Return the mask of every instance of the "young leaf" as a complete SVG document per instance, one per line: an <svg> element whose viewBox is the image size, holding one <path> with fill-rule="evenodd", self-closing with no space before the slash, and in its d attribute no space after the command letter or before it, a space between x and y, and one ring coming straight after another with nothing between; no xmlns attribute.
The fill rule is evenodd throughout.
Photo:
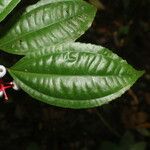
<svg viewBox="0 0 150 150"><path fill-rule="evenodd" d="M137 71L128 64L118 56L107 49L102 47L89 44L73 43L69 43L61 45L52 47L51 46L50 50L44 49L35 53L31 53L27 55L22 59L15 65L9 71L12 76L16 81L20 87L30 95L35 98L46 103L57 106L77 109L82 108L88 108L102 105L120 96L135 83L135 81L144 73L140 71Z"/></svg>
<svg viewBox="0 0 150 150"><path fill-rule="evenodd" d="M1 0L0 3L0 23L4 18L5 20L5 18L16 6L20 1L21 0Z"/></svg>
<svg viewBox="0 0 150 150"><path fill-rule="evenodd" d="M41 49L42 48L60 44L65 42L74 41L82 35L90 26L92 22L96 12L95 8L91 5L81 0L43 0L32 6L30 6L17 22L0 40L0 48L5 51L10 53L19 54L25 54L32 51Z"/></svg>

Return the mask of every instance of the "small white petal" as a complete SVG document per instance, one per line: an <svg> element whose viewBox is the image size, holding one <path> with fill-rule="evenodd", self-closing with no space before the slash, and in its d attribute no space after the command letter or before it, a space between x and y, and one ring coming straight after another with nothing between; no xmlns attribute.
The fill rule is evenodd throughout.
<svg viewBox="0 0 150 150"><path fill-rule="evenodd" d="M17 91L17 90L21 89L19 87L15 82L14 80L13 83L12 81L13 87L12 88Z"/></svg>
<svg viewBox="0 0 150 150"><path fill-rule="evenodd" d="M0 65L0 78L4 77L6 73L6 68L2 65Z"/></svg>
<svg viewBox="0 0 150 150"><path fill-rule="evenodd" d="M3 97L3 91L0 91L0 97Z"/></svg>

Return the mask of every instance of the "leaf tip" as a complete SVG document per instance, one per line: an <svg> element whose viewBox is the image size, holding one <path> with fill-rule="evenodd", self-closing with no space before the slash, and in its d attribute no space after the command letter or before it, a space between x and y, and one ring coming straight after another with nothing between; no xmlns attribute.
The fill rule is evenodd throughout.
<svg viewBox="0 0 150 150"><path fill-rule="evenodd" d="M140 71L139 70L135 70L135 72L133 74L133 80L134 78L133 84L141 77L144 75L145 71L144 70Z"/></svg>
<svg viewBox="0 0 150 150"><path fill-rule="evenodd" d="M137 71L137 77L138 75L137 79L138 78L142 77L145 73L145 70L141 70L143 71Z"/></svg>

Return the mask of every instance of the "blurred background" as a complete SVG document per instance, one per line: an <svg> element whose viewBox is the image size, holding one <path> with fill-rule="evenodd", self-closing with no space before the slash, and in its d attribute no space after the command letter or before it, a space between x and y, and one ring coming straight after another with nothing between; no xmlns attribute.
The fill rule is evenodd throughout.
<svg viewBox="0 0 150 150"><path fill-rule="evenodd" d="M79 41L101 45L107 47L120 56L137 69L146 71L142 78L139 79L134 86L121 97L104 106L92 109L78 110L64 109L48 105L35 100L22 91L16 92L9 90L9 95L10 99L8 103L4 103L2 99L0 99L0 150L82 150L150 150L150 31L150 0L87 0L97 7L98 11L92 26L78 41ZM21 57L8 54L1 51L0 54L0 63L8 67L12 66ZM19 9L24 10L22 7L33 3L39 0L23 0L14 11L18 11ZM4 22L0 26L1 31L4 24L12 17L11 13ZM10 80L9 74L5 80Z"/></svg>

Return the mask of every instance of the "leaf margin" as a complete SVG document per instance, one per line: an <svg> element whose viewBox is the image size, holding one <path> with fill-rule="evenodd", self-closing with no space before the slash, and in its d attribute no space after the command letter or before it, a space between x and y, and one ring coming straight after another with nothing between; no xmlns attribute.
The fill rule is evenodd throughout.
<svg viewBox="0 0 150 150"><path fill-rule="evenodd" d="M4 20L7 16L8 15L10 14L8 13L12 13L11 12L18 4L21 0L12 0L3 10L0 14L0 22Z"/></svg>

